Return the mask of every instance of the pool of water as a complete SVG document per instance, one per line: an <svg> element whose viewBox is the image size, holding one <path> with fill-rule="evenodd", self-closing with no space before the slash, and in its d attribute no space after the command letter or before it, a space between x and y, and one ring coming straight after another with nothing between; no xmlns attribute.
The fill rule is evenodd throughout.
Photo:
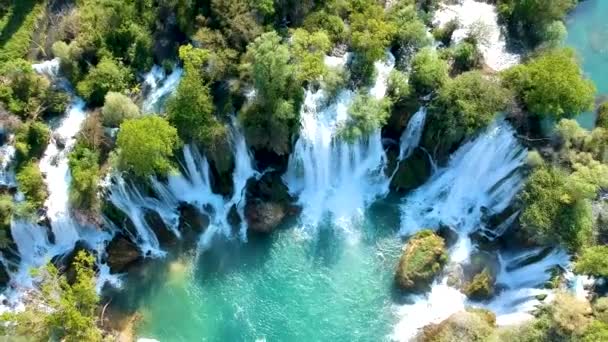
<svg viewBox="0 0 608 342"><path fill-rule="evenodd" d="M402 242L397 236L399 213L395 203L386 200L371 207L364 215L352 221L352 229L345 230L327 223L314 230L303 229L293 222L269 237L250 239L249 243L215 241L211 249L194 258L172 262L161 282L150 289L136 279L128 287L141 287L143 295L138 304L142 319L138 329L138 336L165 341L314 341L320 338L333 341L386 341L398 319L396 309L400 297L395 291L393 285L394 272L401 250Z"/></svg>
<svg viewBox="0 0 608 342"><path fill-rule="evenodd" d="M581 60L583 69L586 75L595 82L598 92L598 97L608 96L608 1L602 0L587 0L580 2L567 19L568 36L566 42L567 45L573 47L577 52ZM581 125L588 128L593 126L595 119L595 113L590 112L583 115L578 119Z"/></svg>

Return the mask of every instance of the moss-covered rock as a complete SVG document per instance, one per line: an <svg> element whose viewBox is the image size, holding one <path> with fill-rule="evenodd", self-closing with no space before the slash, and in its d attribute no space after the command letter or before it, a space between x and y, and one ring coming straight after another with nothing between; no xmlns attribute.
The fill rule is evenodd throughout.
<svg viewBox="0 0 608 342"><path fill-rule="evenodd" d="M493 296L494 292L495 279L487 268L481 272L475 275L471 281L465 285L463 291L467 296L469 298L473 300L485 300L490 298Z"/></svg>
<svg viewBox="0 0 608 342"><path fill-rule="evenodd" d="M444 240L440 237L430 230L424 230L414 235L408 242L404 249L397 268L395 279L397 284L401 289L408 290L421 290L427 287L441 270L447 261L447 254Z"/></svg>
<svg viewBox="0 0 608 342"><path fill-rule="evenodd" d="M432 167L429 157L422 149L416 148L410 157L400 163L390 185L392 189L400 191L408 191L416 188L426 182L431 175Z"/></svg>
<svg viewBox="0 0 608 342"><path fill-rule="evenodd" d="M467 309L466 311L462 311L454 314L445 320L438 324L431 324L423 328L417 337L416 335L415 341L420 342L476 342L487 341L493 333L495 328L495 315L490 311L483 309Z"/></svg>

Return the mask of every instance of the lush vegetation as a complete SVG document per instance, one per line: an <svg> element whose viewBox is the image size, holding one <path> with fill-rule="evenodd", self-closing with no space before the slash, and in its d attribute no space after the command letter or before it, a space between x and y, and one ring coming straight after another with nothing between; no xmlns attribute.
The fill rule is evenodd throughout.
<svg viewBox="0 0 608 342"><path fill-rule="evenodd" d="M400 288L408 290L416 289L420 290L429 285L433 279L441 270L447 261L447 253L444 240L430 230L423 230L411 237L400 259L395 278L397 283Z"/></svg>
<svg viewBox="0 0 608 342"><path fill-rule="evenodd" d="M75 257L72 266L74 270L74 280L70 283L65 275L61 275L56 267L49 263L46 267L36 270L35 274L39 277L38 291L32 292L31 303L24 312L4 313L0 318L3 322L1 334L15 340L44 341L55 340L75 342L80 341L102 341L102 334L97 325L97 311L99 300L95 287L95 274L93 269L95 261L94 257L81 250Z"/></svg>

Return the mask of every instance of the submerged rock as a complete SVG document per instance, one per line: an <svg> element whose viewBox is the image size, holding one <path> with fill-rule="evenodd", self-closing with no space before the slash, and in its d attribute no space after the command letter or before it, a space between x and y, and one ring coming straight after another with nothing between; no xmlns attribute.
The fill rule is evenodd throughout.
<svg viewBox="0 0 608 342"><path fill-rule="evenodd" d="M259 201L255 202L248 202L245 208L245 216L247 220L249 229L252 231L262 233L270 233L281 223L287 214L285 206L276 202L264 202Z"/></svg>
<svg viewBox="0 0 608 342"><path fill-rule="evenodd" d="M144 216L146 221L158 239L159 243L161 247L170 246L176 245L179 241L179 239L171 229L167 227L160 215L155 211L147 210Z"/></svg>
<svg viewBox="0 0 608 342"><path fill-rule="evenodd" d="M4 291L8 285L10 280L10 276L4 263L0 262L0 291Z"/></svg>
<svg viewBox="0 0 608 342"><path fill-rule="evenodd" d="M206 230L210 222L209 217L192 205L187 203L182 203L178 209L180 214L178 228L184 240L190 240L191 236L195 238Z"/></svg>
<svg viewBox="0 0 608 342"><path fill-rule="evenodd" d="M140 250L122 234L117 234L110 242L106 248L107 256L107 263L110 268L111 273L122 273L142 259L142 255Z"/></svg>
<svg viewBox="0 0 608 342"><path fill-rule="evenodd" d="M439 273L447 261L448 258L444 240L440 237L430 230L424 230L414 235L408 242L399 261L395 278L397 284L401 289L408 290L421 290L427 287Z"/></svg>
<svg viewBox="0 0 608 342"><path fill-rule="evenodd" d="M455 313L445 320L438 324L431 324L424 327L414 340L418 342L435 342L476 341L487 341L489 337L493 334L495 327L495 315L490 311L483 309L474 309L470 308L465 311Z"/></svg>

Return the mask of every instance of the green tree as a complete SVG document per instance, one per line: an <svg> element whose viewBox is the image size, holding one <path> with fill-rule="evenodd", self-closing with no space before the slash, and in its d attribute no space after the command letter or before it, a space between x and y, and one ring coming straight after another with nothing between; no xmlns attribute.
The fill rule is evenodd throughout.
<svg viewBox="0 0 608 342"><path fill-rule="evenodd" d="M505 71L502 75L505 85L515 91L519 99L525 106L527 110L533 114L558 118L571 117L592 108L595 92L595 88L592 82L584 78L573 51L568 49L551 50L534 58L524 65L519 65Z"/></svg>
<svg viewBox="0 0 608 342"><path fill-rule="evenodd" d="M211 0L211 7L212 17L216 22L232 46L240 51L244 51L248 44L254 41L254 39L264 32L256 17L256 14L252 7L253 3L248 0Z"/></svg>
<svg viewBox="0 0 608 342"><path fill-rule="evenodd" d="M110 91L121 92L128 88L132 79L131 72L120 63L110 58L103 58L96 66L92 68L82 81L77 84L77 89L79 93L89 104L97 106L102 105L106 94Z"/></svg>
<svg viewBox="0 0 608 342"><path fill-rule="evenodd" d="M349 117L341 125L339 135L348 141L353 141L360 137L371 133L385 124L389 115L390 101L386 99L380 100L376 99L369 95L361 94L357 94L348 110Z"/></svg>
<svg viewBox="0 0 608 342"><path fill-rule="evenodd" d="M110 91L105 96L104 105L101 111L103 124L108 127L118 127L124 120L138 117L140 113L139 109L135 103L128 97L120 93Z"/></svg>
<svg viewBox="0 0 608 342"><path fill-rule="evenodd" d="M575 263L574 269L576 273L584 274L600 278L608 277L608 246L593 246L584 248Z"/></svg>
<svg viewBox="0 0 608 342"><path fill-rule="evenodd" d="M138 177L144 177L155 174L165 175L170 171L172 166L170 159L173 155L175 148L178 147L179 141L176 129L169 124L165 119L155 116L145 116L140 118L127 120L121 124L117 139L117 146L119 150L118 159L118 165L120 169L131 172Z"/></svg>
<svg viewBox="0 0 608 342"><path fill-rule="evenodd" d="M439 88L437 96L432 103L431 108L434 118L443 127L442 134L453 134L459 130L463 130L466 135L470 135L488 125L494 118L496 113L505 109L508 99L508 92L495 80L484 76L480 71L470 71L462 74L447 82L443 87Z"/></svg>
<svg viewBox="0 0 608 342"><path fill-rule="evenodd" d="M29 162L22 167L16 176L19 190L23 193L27 202L29 209L32 211L43 207L48 195L44 179L37 164L33 162Z"/></svg>
<svg viewBox="0 0 608 342"><path fill-rule="evenodd" d="M280 154L289 153L291 138L298 126L300 105L302 101L303 93L301 85L295 78L295 70L288 47L281 43L281 38L273 31L264 34L255 40L248 48L243 67L246 77L252 79L255 90L255 96L241 113L239 117L249 143L256 148L264 148Z"/></svg>
<svg viewBox="0 0 608 342"><path fill-rule="evenodd" d="M422 48L413 58L411 67L410 84L418 96L425 96L432 92L437 90L448 81L449 77L448 72L448 66L446 62L440 58L434 49L430 48Z"/></svg>
<svg viewBox="0 0 608 342"><path fill-rule="evenodd" d="M37 121L31 121L21 126L17 131L15 137L15 142L16 156L19 163L26 162L34 158L38 159L42 156L47 146L51 136L50 130L44 123Z"/></svg>
<svg viewBox="0 0 608 342"><path fill-rule="evenodd" d="M201 73L210 53L206 50L194 48L188 45L180 48L180 55L184 62L185 74L178 87L174 97L170 98L167 104L168 120L176 127L181 139L187 142L193 141L204 146L208 149L213 150L226 143L227 138L227 131L224 125L218 121L214 115L214 110L213 100L208 87Z"/></svg>
<svg viewBox="0 0 608 342"><path fill-rule="evenodd" d="M97 196L98 184L100 175L99 166L99 152L88 148L82 144L77 144L74 149L69 155L69 165L72 177L70 185L69 199L72 205L76 208L88 210L96 207L98 203Z"/></svg>
<svg viewBox="0 0 608 342"><path fill-rule="evenodd" d="M95 262L94 257L81 250L76 256L73 262L75 273L75 280L71 285L65 276L61 276L55 266L50 263L36 272L40 279L39 290L31 292L30 303L23 312L13 312L5 313L1 316L3 335L15 338L24 338L31 341L49 341L53 340L71 342L88 341L93 342L102 341L101 331L97 326L97 310L99 298L96 292L95 275L93 268Z"/></svg>
<svg viewBox="0 0 608 342"><path fill-rule="evenodd" d="M304 29L295 29L292 34L292 52L296 65L296 77L300 82L309 81L313 81L325 75L327 71L324 62L324 57L331 47L331 43L325 31L309 32Z"/></svg>
<svg viewBox="0 0 608 342"><path fill-rule="evenodd" d="M350 14L351 44L354 51L360 55L366 63L370 64L385 57L387 49L392 40L397 29L395 25L390 21L386 20L384 10L382 7L370 1L362 10L357 9Z"/></svg>
<svg viewBox="0 0 608 342"><path fill-rule="evenodd" d="M14 211L14 205L13 200L11 196L3 193L0 197L0 248L7 248L10 242L9 233L10 235L10 229L12 218Z"/></svg>
<svg viewBox="0 0 608 342"><path fill-rule="evenodd" d="M326 10L319 10L308 15L304 21L303 27L310 32L313 32L323 30L328 36L334 44L346 41L348 33L345 24L340 16L328 13Z"/></svg>
<svg viewBox="0 0 608 342"><path fill-rule="evenodd" d="M607 102L603 102L598 108L597 113L597 117L596 126L599 127L603 128L608 130L608 100Z"/></svg>

